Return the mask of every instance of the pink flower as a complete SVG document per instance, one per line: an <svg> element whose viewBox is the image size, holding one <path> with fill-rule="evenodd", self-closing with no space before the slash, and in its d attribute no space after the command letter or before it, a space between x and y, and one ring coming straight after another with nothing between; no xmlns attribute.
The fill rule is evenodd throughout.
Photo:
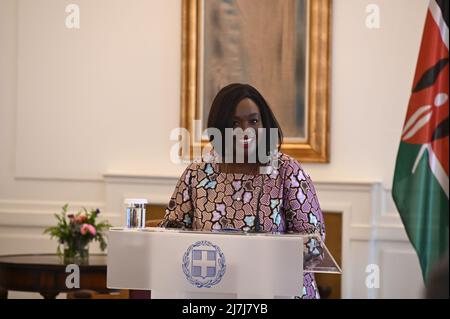
<svg viewBox="0 0 450 319"><path fill-rule="evenodd" d="M96 234L96 230L94 226L90 224L83 224L80 231L81 231L81 234L84 235L89 232L92 236L95 236Z"/></svg>

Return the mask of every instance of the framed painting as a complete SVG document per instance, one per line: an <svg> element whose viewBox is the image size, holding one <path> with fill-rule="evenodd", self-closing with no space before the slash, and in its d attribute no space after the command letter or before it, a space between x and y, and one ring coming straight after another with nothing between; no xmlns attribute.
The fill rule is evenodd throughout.
<svg viewBox="0 0 450 319"><path fill-rule="evenodd" d="M302 162L320 162L325 163L329 161L329 130L330 50L331 0L182 0L182 59L181 126L185 128L194 136L194 129L205 130L208 114L214 97L221 88L231 83L247 83L257 88L267 100L281 126L285 137L281 150ZM205 136L190 141L194 148L207 142Z"/></svg>

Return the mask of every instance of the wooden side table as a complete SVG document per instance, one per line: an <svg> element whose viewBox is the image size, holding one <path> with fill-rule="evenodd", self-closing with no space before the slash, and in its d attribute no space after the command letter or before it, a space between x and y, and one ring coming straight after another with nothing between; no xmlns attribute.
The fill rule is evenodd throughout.
<svg viewBox="0 0 450 319"><path fill-rule="evenodd" d="M66 283L66 277L71 274L66 272L66 264L63 263L62 258L55 254L28 254L26 255L14 255L0 256L0 298L6 298L9 290L40 293L45 299L52 299L62 292L72 292L76 290L67 288ZM107 288L106 284L107 268L106 255L102 254L90 254L88 264L80 265L80 289L95 291L101 293L108 293L114 291Z"/></svg>

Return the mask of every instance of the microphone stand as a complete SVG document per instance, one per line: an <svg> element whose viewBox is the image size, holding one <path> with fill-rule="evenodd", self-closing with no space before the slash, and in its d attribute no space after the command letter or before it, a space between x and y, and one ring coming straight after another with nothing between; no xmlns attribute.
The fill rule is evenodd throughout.
<svg viewBox="0 0 450 319"><path fill-rule="evenodd" d="M267 233L267 231L266 231L261 228L260 215L260 201L262 196L264 183L264 177L262 177L261 189L260 193L258 197L256 214L255 219L255 225L254 229L249 230L248 233Z"/></svg>

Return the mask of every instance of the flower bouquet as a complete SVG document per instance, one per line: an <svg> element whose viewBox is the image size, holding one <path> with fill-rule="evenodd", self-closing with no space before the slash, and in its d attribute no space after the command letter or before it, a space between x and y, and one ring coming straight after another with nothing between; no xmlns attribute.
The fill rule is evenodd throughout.
<svg viewBox="0 0 450 319"><path fill-rule="evenodd" d="M64 257L64 263L84 263L88 261L89 253L89 242L94 241L99 242L101 251L106 250L107 244L105 238L105 233L112 226L106 221L97 222L97 218L100 213L99 209L88 211L85 207L76 214L67 214L68 204L62 206L62 212L54 215L58 221L57 225L49 228L45 229L44 233L50 234L51 238L58 238L57 254ZM63 245L63 250L60 249Z"/></svg>

